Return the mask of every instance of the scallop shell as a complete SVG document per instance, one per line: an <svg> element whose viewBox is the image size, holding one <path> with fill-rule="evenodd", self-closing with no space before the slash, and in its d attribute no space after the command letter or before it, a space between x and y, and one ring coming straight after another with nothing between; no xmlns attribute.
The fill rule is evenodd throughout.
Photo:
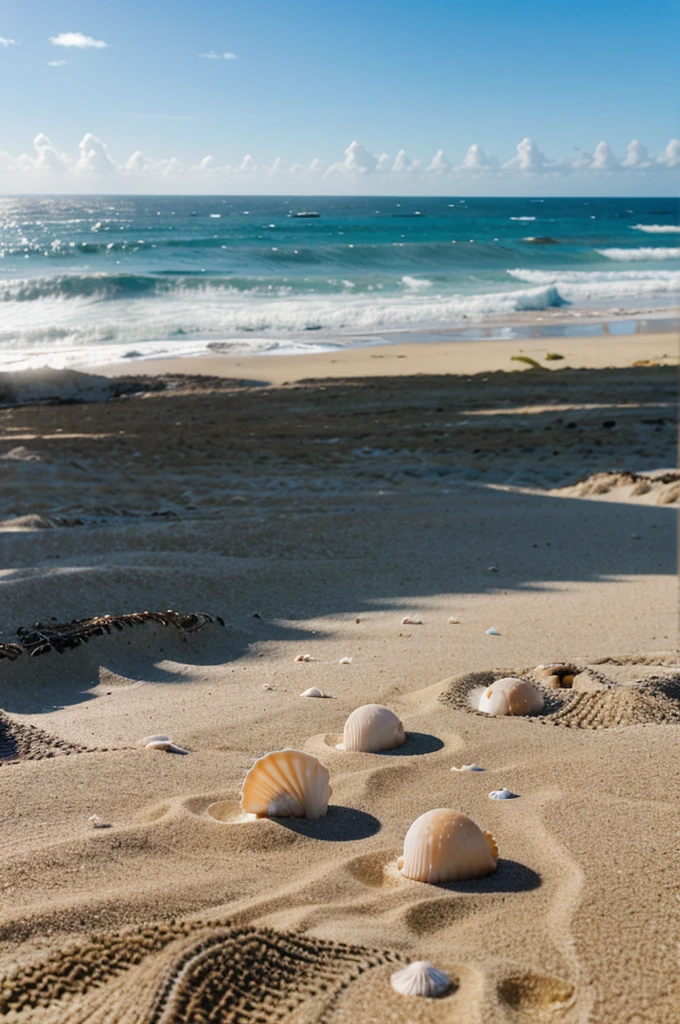
<svg viewBox="0 0 680 1024"><path fill-rule="evenodd" d="M347 751L378 752L399 747L405 743L405 733L402 723L396 714L386 707L376 704L368 704L355 709L348 718L344 726L343 743L338 746Z"/></svg>
<svg viewBox="0 0 680 1024"><path fill-rule="evenodd" d="M540 690L528 681L512 677L507 677L495 681L484 691L479 700L478 710L486 714L502 716L509 715L526 715L536 713L542 710L544 705L544 699Z"/></svg>
<svg viewBox="0 0 680 1024"><path fill-rule="evenodd" d="M494 871L497 865L498 849L494 837L481 829L468 816L455 810L439 808L422 814L410 827L404 840L404 856L399 859L397 866L404 876L414 880L433 884L482 877Z"/></svg>
<svg viewBox="0 0 680 1024"><path fill-rule="evenodd" d="M300 695L301 697L320 698L325 697L325 694L317 687L311 687L304 691Z"/></svg>
<svg viewBox="0 0 680 1024"><path fill-rule="evenodd" d="M244 811L262 817L302 817L310 819L317 819L326 815L331 792L328 769L320 763L316 757L298 750L288 749L269 753L256 761L246 776L241 793L241 806Z"/></svg>
<svg viewBox="0 0 680 1024"><path fill-rule="evenodd" d="M418 961L411 964L404 969L394 973L391 977L391 986L399 993L404 995L426 997L435 997L444 993L451 987L450 979L445 973L437 969L430 963L426 961Z"/></svg>

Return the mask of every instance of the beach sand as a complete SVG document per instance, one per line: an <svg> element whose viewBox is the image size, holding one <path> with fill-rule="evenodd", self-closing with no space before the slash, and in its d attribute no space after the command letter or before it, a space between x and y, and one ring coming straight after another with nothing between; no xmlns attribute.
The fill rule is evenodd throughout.
<svg viewBox="0 0 680 1024"><path fill-rule="evenodd" d="M395 1022L676 1024L680 1017L678 971L678 633L676 565L676 341L656 335L603 349L601 339L561 339L549 372L519 369L509 354L538 356L535 342L400 346L298 357L134 365L143 394L84 404L9 405L0 411L0 644L20 641L15 628L138 611L205 612L225 620L188 633L152 620L98 635L73 650L0 660L0 772L1 802L0 1015L37 1024L146 1024L175 1021ZM495 836L501 854L496 871L482 879L435 886L408 880L396 868L408 826L435 806L462 810ZM287 746L307 751L329 768L333 791L328 815L320 820L244 820L237 805L243 777L258 756ZM587 690L549 694L547 713L533 718L488 718L472 711L468 692L494 676L556 661L575 662ZM345 719L361 703L389 705L405 723L407 744L382 755L337 750ZM436 1001L399 996L389 985L397 966L423 958L450 974L452 989ZM142 736L169 734L187 755L141 749ZM519 798L492 802L487 794L504 786ZM331 699L298 696L316 685ZM485 772L451 772L473 761ZM76 386L107 388L89 377Z"/></svg>

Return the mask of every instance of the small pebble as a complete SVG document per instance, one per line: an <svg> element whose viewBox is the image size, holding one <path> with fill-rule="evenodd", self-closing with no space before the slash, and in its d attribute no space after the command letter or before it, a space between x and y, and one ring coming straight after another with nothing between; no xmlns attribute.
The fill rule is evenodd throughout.
<svg viewBox="0 0 680 1024"><path fill-rule="evenodd" d="M361 620L362 619L358 618L359 617L355 618L355 624L360 624Z"/></svg>
<svg viewBox="0 0 680 1024"><path fill-rule="evenodd" d="M496 566L491 566L488 568L488 572L490 572L494 573L498 572L498 567Z"/></svg>
<svg viewBox="0 0 680 1024"><path fill-rule="evenodd" d="M460 624L460 620L458 618L451 616L448 620L448 624Z"/></svg>

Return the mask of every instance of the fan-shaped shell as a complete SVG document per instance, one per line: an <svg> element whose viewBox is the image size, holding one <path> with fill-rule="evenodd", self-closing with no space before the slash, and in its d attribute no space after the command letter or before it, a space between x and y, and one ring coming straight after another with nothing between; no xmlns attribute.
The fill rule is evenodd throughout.
<svg viewBox="0 0 680 1024"><path fill-rule="evenodd" d="M500 716L511 715L526 715L540 712L544 705L544 697L538 688L528 681L513 677L507 677L496 681L486 688L479 700L478 710L487 714Z"/></svg>
<svg viewBox="0 0 680 1024"><path fill-rule="evenodd" d="M407 833L404 844L404 856L398 861L398 867L406 877L419 881L435 884L441 882L469 879L485 876L496 869L498 857L498 848L492 835L481 830L472 819L461 812L441 808L426 812L414 821Z"/></svg>
<svg viewBox="0 0 680 1024"><path fill-rule="evenodd" d="M393 749L403 745L406 737L402 723L396 714L386 707L375 704L368 704L355 709L348 718L344 727L342 749L349 751L376 752Z"/></svg>
<svg viewBox="0 0 680 1024"><path fill-rule="evenodd" d="M329 784L329 770L313 756L301 751L288 749L269 753L256 761L246 776L241 793L241 806L244 811L255 814L259 817L302 817L315 820L326 815L332 790Z"/></svg>
<svg viewBox="0 0 680 1024"><path fill-rule="evenodd" d="M430 963L426 961L418 961L409 965L404 969L393 974L390 979L392 987L398 992L405 995L427 997L435 997L444 993L451 987L450 979L445 973L437 969Z"/></svg>

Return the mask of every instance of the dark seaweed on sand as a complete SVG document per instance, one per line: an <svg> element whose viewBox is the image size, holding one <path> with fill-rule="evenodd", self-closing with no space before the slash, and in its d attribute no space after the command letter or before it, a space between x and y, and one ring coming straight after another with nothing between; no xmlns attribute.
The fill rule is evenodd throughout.
<svg viewBox="0 0 680 1024"><path fill-rule="evenodd" d="M224 620L219 616L214 616L207 613L182 613L167 609L166 613L146 611L113 616L107 615L84 619L75 619L65 624L46 625L38 621L31 627L19 627L16 632L18 642L0 643L0 659L14 660L24 653L32 657L48 653L53 650L62 653L88 642L90 638L151 622L174 627L180 631L184 640L187 634L200 632L207 623L216 623L224 627Z"/></svg>

